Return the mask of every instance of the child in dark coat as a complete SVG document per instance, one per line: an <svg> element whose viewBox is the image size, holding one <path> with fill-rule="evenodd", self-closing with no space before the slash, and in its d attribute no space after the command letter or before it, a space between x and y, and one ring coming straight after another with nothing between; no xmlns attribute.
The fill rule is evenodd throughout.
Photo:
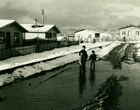
<svg viewBox="0 0 140 110"><path fill-rule="evenodd" d="M85 72L85 58L82 52L80 52L79 55L79 62L80 68L80 72Z"/></svg>
<svg viewBox="0 0 140 110"><path fill-rule="evenodd" d="M90 67L91 71L93 69L95 72L95 67L96 55L94 50L92 50L92 52L89 58L90 61L91 59L91 63Z"/></svg>

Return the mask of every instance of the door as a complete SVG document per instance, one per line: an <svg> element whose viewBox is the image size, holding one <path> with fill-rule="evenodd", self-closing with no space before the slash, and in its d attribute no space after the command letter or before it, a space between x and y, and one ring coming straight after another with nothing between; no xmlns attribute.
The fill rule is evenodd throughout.
<svg viewBox="0 0 140 110"><path fill-rule="evenodd" d="M11 46L11 41L10 32L6 32L6 48L10 48Z"/></svg>

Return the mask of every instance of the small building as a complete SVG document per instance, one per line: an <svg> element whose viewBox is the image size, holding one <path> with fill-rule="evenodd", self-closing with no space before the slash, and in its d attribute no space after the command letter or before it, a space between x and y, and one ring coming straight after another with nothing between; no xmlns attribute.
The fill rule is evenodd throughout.
<svg viewBox="0 0 140 110"><path fill-rule="evenodd" d="M82 30L76 31L75 34L75 40L79 40L79 42L89 42L87 43L92 42L99 41L100 33L95 31L83 29Z"/></svg>
<svg viewBox="0 0 140 110"><path fill-rule="evenodd" d="M37 37L42 38L47 40L56 41L57 39L57 34L61 32L60 31L55 25L41 25L27 24L21 24L24 28L28 30L29 31L25 33L25 39L33 39Z"/></svg>
<svg viewBox="0 0 140 110"><path fill-rule="evenodd" d="M67 35L69 39L69 41L76 41L75 38L75 34L73 33L74 34L69 34ZM78 40L77 39L77 41L78 41Z"/></svg>
<svg viewBox="0 0 140 110"><path fill-rule="evenodd" d="M128 26L118 29L120 30L120 39L124 41L135 41L140 40L140 28L136 26L132 25Z"/></svg>
<svg viewBox="0 0 140 110"><path fill-rule="evenodd" d="M18 21L12 20L2 20L1 18L0 23L0 49L4 49L9 48L22 46L23 42L23 33L27 32L28 31L17 22Z"/></svg>
<svg viewBox="0 0 140 110"><path fill-rule="evenodd" d="M59 33L58 35L57 33L57 41L68 41L68 39L67 35L63 33Z"/></svg>
<svg viewBox="0 0 140 110"><path fill-rule="evenodd" d="M101 33L100 36L100 42L113 41L113 38L111 34L103 33Z"/></svg>
<svg viewBox="0 0 140 110"><path fill-rule="evenodd" d="M57 41L68 41L68 37L66 37L58 36L57 39Z"/></svg>

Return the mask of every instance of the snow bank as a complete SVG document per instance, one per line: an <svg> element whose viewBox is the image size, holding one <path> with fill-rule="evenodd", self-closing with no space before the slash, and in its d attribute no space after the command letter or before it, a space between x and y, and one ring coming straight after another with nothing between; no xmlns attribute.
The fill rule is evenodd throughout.
<svg viewBox="0 0 140 110"><path fill-rule="evenodd" d="M105 56L112 50L117 46L121 44L119 43L112 43L112 44L106 47L105 47L100 51L96 52L98 59L103 57L104 56Z"/></svg>
<svg viewBox="0 0 140 110"><path fill-rule="evenodd" d="M86 43L79 45L67 47L60 48L56 48L52 50L48 51L45 51L41 53L35 53L23 56L13 57L3 61L0 61L0 71L3 70L4 70L16 67L25 65L33 63L42 61L54 58L59 57L73 53L79 52L80 49L81 51L81 45L86 45L86 50L88 50L92 48L95 48L99 46L103 46L111 44L111 42L106 42L104 43L93 43L95 44L91 43Z"/></svg>
<svg viewBox="0 0 140 110"><path fill-rule="evenodd" d="M134 45L135 50L134 54L136 55L139 60L140 58L140 43L138 43Z"/></svg>
<svg viewBox="0 0 140 110"><path fill-rule="evenodd" d="M79 56L78 53L74 53L70 53L70 51L66 52L66 53L62 53L65 51L57 53L59 54L58 55L63 54L63 56L59 58L57 58L54 60L46 61L37 63L29 66L25 66L21 68L19 68L14 71L10 74L9 73L3 74L0 75L0 86L2 86L9 83L14 82L17 80L29 77L30 76L35 74L39 74L41 71L45 71L50 70L54 68L63 66L64 65L72 62L77 61ZM87 49L95 48L95 49L94 49L98 57L99 58L104 57L102 56L106 55L114 48L118 45L120 44L118 43L112 43L112 44L105 47L105 46L101 49L102 48L96 48L92 45L92 46L90 45L86 47L88 47ZM91 52L91 50L87 51L88 53L89 55ZM75 46L76 47L72 47L75 48L77 50L79 47ZM67 50L69 50L68 47ZM53 58L55 55L53 56L52 54ZM101 43L100 46L102 45ZM96 46L97 47L100 45ZM106 45L108 44L104 44ZM60 49L58 50L60 51ZM41 55L40 57L42 57ZM81 48L81 45L80 47ZM62 48L61 49L62 51ZM74 49L73 51L74 52ZM75 51L76 52L78 51Z"/></svg>

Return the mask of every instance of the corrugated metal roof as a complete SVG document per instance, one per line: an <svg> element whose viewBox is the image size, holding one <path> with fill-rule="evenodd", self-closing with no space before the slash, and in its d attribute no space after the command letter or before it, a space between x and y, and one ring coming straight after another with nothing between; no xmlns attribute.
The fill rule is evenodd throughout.
<svg viewBox="0 0 140 110"><path fill-rule="evenodd" d="M56 26L54 25L47 25L41 26L41 25L38 27L33 27L36 25L32 24L21 24L21 26L22 26L30 32L46 32L50 30L52 28ZM57 28L58 32L60 32L59 29L58 30Z"/></svg>
<svg viewBox="0 0 140 110"><path fill-rule="evenodd" d="M5 26L14 22L16 21L14 20L6 20L0 19L0 28L4 27Z"/></svg>

